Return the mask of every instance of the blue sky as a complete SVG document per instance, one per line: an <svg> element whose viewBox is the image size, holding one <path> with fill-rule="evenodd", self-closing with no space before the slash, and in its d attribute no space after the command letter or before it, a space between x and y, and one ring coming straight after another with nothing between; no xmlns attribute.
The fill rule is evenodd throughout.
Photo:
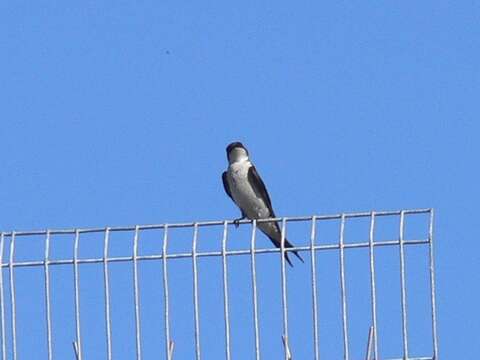
<svg viewBox="0 0 480 360"><path fill-rule="evenodd" d="M473 359L479 357L479 245L477 239L478 166L480 29L478 25L479 7L472 2L422 1L356 3L340 2L214 2L143 1L60 3L51 1L1 3L0 7L0 103L0 119L2 174L0 178L0 226L1 230L115 225L233 218L239 214L223 192L220 176L226 165L224 147L233 140L244 141L269 189L278 215L309 215L351 211L433 207L436 211L435 235L437 263L440 354L443 358ZM261 245L269 246L268 241L260 237Z"/></svg>

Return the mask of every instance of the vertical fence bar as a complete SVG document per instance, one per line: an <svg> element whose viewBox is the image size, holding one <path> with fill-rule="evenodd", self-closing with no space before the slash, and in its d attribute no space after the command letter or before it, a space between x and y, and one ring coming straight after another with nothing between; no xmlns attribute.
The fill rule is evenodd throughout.
<svg viewBox="0 0 480 360"><path fill-rule="evenodd" d="M167 360L171 360L171 356L170 345L171 342L170 337L170 329L169 306L169 292L168 277L167 258L168 236L168 225L165 225L164 229L164 233L162 251L163 278L164 300L165 333L165 337L166 355Z"/></svg>
<svg viewBox="0 0 480 360"><path fill-rule="evenodd" d="M437 331L436 308L436 302L435 279L435 268L434 259L433 236L434 209L430 209L429 235L429 256L430 278L431 301L432 323L433 351L433 359L438 360L438 342Z"/></svg>
<svg viewBox="0 0 480 360"><path fill-rule="evenodd" d="M12 232L11 240L10 244L9 265L10 290L11 312L12 341L12 354L13 360L17 360L17 353L16 330L16 296L15 291L14 268L13 264L14 260L15 242L15 232Z"/></svg>
<svg viewBox="0 0 480 360"><path fill-rule="evenodd" d="M5 321L5 313L4 298L3 275L3 265L4 243L4 233L2 232L0 236L0 318L1 324L2 356L2 360L6 360L6 337L5 330L6 332Z"/></svg>
<svg viewBox="0 0 480 360"><path fill-rule="evenodd" d="M346 296L345 273L344 247L344 240L345 218L345 214L341 214L340 239L339 243L340 253L340 268L341 290L342 312L343 335L344 351L344 359L347 360L349 359L349 350L348 327L348 313Z"/></svg>
<svg viewBox="0 0 480 360"><path fill-rule="evenodd" d="M45 279L45 295L46 315L47 345L48 355L48 359L52 360L52 339L51 318L51 314L50 291L50 282L49 263L50 241L51 236L50 234L50 230L47 230L47 233L45 243L44 271Z"/></svg>
<svg viewBox="0 0 480 360"><path fill-rule="evenodd" d="M287 284L285 264L285 240L286 234L285 236L286 226L286 219L282 217L281 240L281 270L282 292L282 301L283 319L283 323L285 350L285 360L290 360L289 348L288 325L288 314L287 291Z"/></svg>
<svg viewBox="0 0 480 360"><path fill-rule="evenodd" d="M105 228L104 247L103 262L104 278L104 282L105 304L105 315L106 331L107 359L112 360L112 352L111 329L111 325L110 302L110 285L109 281L108 258L109 238L110 232L110 228Z"/></svg>
<svg viewBox="0 0 480 360"><path fill-rule="evenodd" d="M372 324L371 332L373 337L373 347L374 359L377 360L379 359L378 354L377 329L377 322L376 299L376 281L375 272L374 241L375 219L375 212L372 211L371 216L370 228L369 239L369 249L370 271L371 297Z"/></svg>
<svg viewBox="0 0 480 360"><path fill-rule="evenodd" d="M314 348L314 355L315 360L319 360L319 346L318 323L318 316L317 293L316 268L316 254L315 249L316 227L316 217L313 215L312 220L311 233L310 243L311 265L312 291L313 319L313 326Z"/></svg>
<svg viewBox="0 0 480 360"><path fill-rule="evenodd" d="M400 269L401 291L401 297L402 319L402 326L403 348L403 355L404 359L408 359L408 342L407 319L407 314L406 293L405 270L405 265L404 242L404 224L405 216L404 211L401 211L400 218L399 240L400 258Z"/></svg>
<svg viewBox="0 0 480 360"><path fill-rule="evenodd" d="M230 332L229 309L228 281L228 272L226 251L227 247L228 226L228 222L224 220L224 225L222 243L222 265L223 284L224 306L224 311L225 333L225 342L226 360L231 360L230 339Z"/></svg>
<svg viewBox="0 0 480 360"><path fill-rule="evenodd" d="M256 275L255 245L256 237L256 233L257 223L254 219L252 224L251 247L251 267L252 279L253 301L253 309L254 323L255 345L255 359L260 360L260 348L259 331L258 308L257 286Z"/></svg>
<svg viewBox="0 0 480 360"><path fill-rule="evenodd" d="M80 306L79 283L78 255L80 233L77 229L75 232L74 247L73 259L74 281L74 289L75 311L76 342L76 352L77 360L82 360L82 350L81 337L80 314Z"/></svg>
<svg viewBox="0 0 480 360"><path fill-rule="evenodd" d="M136 354L137 360L141 360L142 356L141 345L141 334L140 311L139 295L138 274L138 251L139 229L138 224L135 228L134 240L133 249L133 272L134 294L135 322L136 342Z"/></svg>
<svg viewBox="0 0 480 360"><path fill-rule="evenodd" d="M193 296L194 304L195 340L195 348L196 360L201 360L200 334L199 313L198 285L198 275L197 252L198 226L198 223L194 223L194 232L192 246L192 252L193 274L193 287L194 292Z"/></svg>

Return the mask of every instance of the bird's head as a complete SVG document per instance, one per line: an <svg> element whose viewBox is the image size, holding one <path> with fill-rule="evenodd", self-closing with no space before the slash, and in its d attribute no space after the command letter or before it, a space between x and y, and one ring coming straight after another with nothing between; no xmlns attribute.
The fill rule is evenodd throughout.
<svg viewBox="0 0 480 360"><path fill-rule="evenodd" d="M241 161L248 160L249 156L248 151L241 142L233 142L228 145L226 149L227 155L228 160L230 164Z"/></svg>

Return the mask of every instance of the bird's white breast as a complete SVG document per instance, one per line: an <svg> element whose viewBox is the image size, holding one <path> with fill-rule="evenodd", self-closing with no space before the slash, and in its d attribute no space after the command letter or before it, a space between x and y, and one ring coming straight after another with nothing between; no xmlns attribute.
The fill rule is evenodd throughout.
<svg viewBox="0 0 480 360"><path fill-rule="evenodd" d="M270 217L268 208L262 198L257 195L248 180L248 174L249 170L252 165L247 159L246 161L242 161L231 164L228 169L228 179L232 195L235 202L250 219Z"/></svg>

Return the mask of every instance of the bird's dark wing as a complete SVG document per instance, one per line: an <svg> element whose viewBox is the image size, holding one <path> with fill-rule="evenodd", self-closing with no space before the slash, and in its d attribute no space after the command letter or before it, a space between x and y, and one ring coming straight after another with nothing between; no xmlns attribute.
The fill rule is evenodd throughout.
<svg viewBox="0 0 480 360"><path fill-rule="evenodd" d="M223 184L225 191L229 197L233 200L233 198L230 189L229 184L227 178L227 171L223 172L222 177Z"/></svg>
<svg viewBox="0 0 480 360"><path fill-rule="evenodd" d="M248 174L248 180L253 187L253 189L257 196L258 196L265 200L267 206L270 212L270 217L275 217L270 198L264 183L256 170L255 166L252 165L249 169Z"/></svg>

